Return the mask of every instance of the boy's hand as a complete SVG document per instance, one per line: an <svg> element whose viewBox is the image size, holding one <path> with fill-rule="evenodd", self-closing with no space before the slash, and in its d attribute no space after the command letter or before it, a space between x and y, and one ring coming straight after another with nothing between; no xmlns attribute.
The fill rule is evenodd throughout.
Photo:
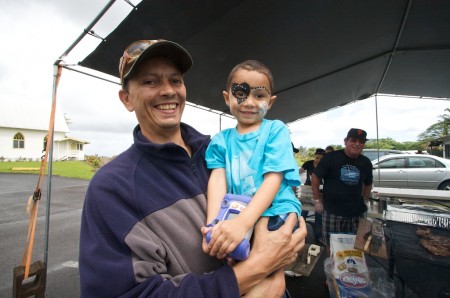
<svg viewBox="0 0 450 298"><path fill-rule="evenodd" d="M216 256L221 259L231 252L241 243L245 236L248 230L241 222L238 218L234 218L220 222L213 227L212 228L211 241L209 242L210 252L209 254L212 256Z"/></svg>
<svg viewBox="0 0 450 298"><path fill-rule="evenodd" d="M201 228L202 238L202 248L203 252L209 255L211 250L211 249L208 244L206 240L206 234L213 228L204 226L204 227Z"/></svg>

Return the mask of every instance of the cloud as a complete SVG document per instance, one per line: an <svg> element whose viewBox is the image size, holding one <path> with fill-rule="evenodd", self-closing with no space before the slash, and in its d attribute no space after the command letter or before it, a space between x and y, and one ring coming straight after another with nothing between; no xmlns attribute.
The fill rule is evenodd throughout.
<svg viewBox="0 0 450 298"><path fill-rule="evenodd" d="M2 41L0 60L0 84L1 96L17 100L34 100L50 107L52 99L53 73L53 64L68 48L106 5L108 1L76 0L16 0L3 2L0 14L0 34ZM132 142L132 131L137 122L133 113L127 112L117 97L119 86L65 69L63 69L57 95L58 106L71 120L70 128L72 137L89 141L85 148L87 154L116 155L128 148ZM329 144L343 144L343 139L350 127L359 127L367 130L370 138L376 138L376 121L375 104L373 98L342 107L289 124L295 146L324 147ZM378 101L378 129L380 138L391 137L398 141L414 141L421 132L434 123L449 105L449 101L436 101L420 99L382 98ZM234 120L188 106L185 111L183 120L205 134L213 135L221 129L235 126ZM117 1L95 28L95 32L104 37L121 21L132 8L124 1ZM66 63L76 63L81 60L97 46L100 40L87 35L79 45L64 58ZM135 5L140 1L132 1Z"/></svg>
<svg viewBox="0 0 450 298"><path fill-rule="evenodd" d="M378 96L378 101L376 106L374 97L348 105L317 115L297 121L289 125L292 134L291 137L296 146L315 147L323 147L331 144L342 145L347 132L351 127L361 128L367 131L369 139L377 139L377 124L378 126L378 138L391 138L399 142L412 141L417 141L417 136L433 124L439 121L438 116L444 114L444 110L450 106L450 102L446 100L406 97Z"/></svg>

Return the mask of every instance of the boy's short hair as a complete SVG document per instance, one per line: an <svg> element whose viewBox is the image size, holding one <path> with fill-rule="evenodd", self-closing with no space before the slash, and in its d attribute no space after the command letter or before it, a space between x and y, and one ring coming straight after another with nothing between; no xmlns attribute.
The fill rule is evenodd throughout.
<svg viewBox="0 0 450 298"><path fill-rule="evenodd" d="M256 71L258 72L266 75L269 81L270 85L270 92L272 96L274 88L273 76L270 70L266 65L261 62L257 60L247 60L240 63L233 68L230 72L227 81L226 85L226 89L227 91L231 88L232 80L234 75L238 70L243 69L250 71Z"/></svg>

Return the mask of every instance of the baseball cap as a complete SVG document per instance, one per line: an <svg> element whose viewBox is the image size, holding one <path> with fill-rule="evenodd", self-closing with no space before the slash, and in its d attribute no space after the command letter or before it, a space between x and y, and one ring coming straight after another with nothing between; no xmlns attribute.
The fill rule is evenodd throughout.
<svg viewBox="0 0 450 298"><path fill-rule="evenodd" d="M324 155L326 153L324 149L320 148L318 148L315 150L315 154L319 154Z"/></svg>
<svg viewBox="0 0 450 298"><path fill-rule="evenodd" d="M157 40L141 40L131 43L125 50L120 60L119 67L119 73L122 86L126 80L131 77L138 67L138 65L148 57L165 57L173 61L182 73L187 72L191 67L193 63L191 56L183 47L176 43L168 40L159 39Z"/></svg>
<svg viewBox="0 0 450 298"><path fill-rule="evenodd" d="M348 131L347 138L354 138L359 139L365 141L363 142L367 141L367 135L366 131L365 131L361 129L356 128L352 128Z"/></svg>

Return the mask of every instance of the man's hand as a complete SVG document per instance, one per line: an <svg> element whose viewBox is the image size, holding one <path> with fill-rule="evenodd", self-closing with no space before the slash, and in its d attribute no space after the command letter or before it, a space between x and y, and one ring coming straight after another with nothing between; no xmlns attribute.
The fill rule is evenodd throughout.
<svg viewBox="0 0 450 298"><path fill-rule="evenodd" d="M259 220L254 230L254 239L249 257L247 260L240 262L233 267L239 286L241 293L244 293L275 271L282 269L296 260L298 253L304 246L307 232L305 222L302 217L298 218L295 213L291 213L286 220L285 224L275 231L267 231L268 218L264 217ZM300 220L300 227L293 233L291 233L298 219Z"/></svg>
<svg viewBox="0 0 450 298"><path fill-rule="evenodd" d="M280 227L277 231L269 232L267 229L268 217L264 217L260 219L255 227L255 234L250 257L252 253L257 254L257 258L262 257L266 260L265 264L272 257L278 261L271 264L274 268L267 268L267 272L273 272L284 267L296 260L297 254L304 246L307 232L305 223L303 217L298 218L295 213L291 213L286 220L285 224ZM292 231L298 219L300 222L300 226L293 234ZM262 255L263 252L265 256Z"/></svg>
<svg viewBox="0 0 450 298"><path fill-rule="evenodd" d="M323 211L323 203L319 200L314 200L315 211L318 213L322 213Z"/></svg>

